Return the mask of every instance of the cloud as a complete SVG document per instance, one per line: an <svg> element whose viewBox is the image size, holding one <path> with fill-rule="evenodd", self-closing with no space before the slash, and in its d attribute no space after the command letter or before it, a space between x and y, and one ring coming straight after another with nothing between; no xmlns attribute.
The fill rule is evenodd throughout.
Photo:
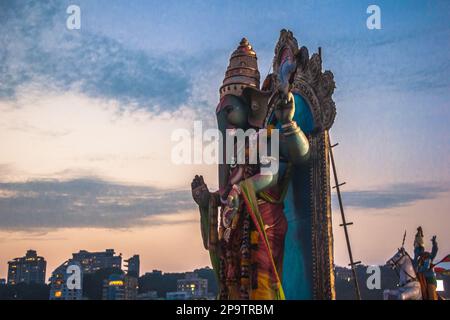
<svg viewBox="0 0 450 320"><path fill-rule="evenodd" d="M192 130L194 120L199 117L190 107L181 107L175 111L154 112L147 109L128 104L94 98L75 92L62 93L50 91L31 86L18 91L18 98L13 102L0 100L0 151L0 181L16 182L36 179L51 178L66 180L82 176L95 176L110 181L118 181L132 184L157 186L163 188L174 188L188 186L191 178L198 170L196 166L176 165L172 162L171 153L175 142L170 139L173 131L180 128ZM217 177L213 168L210 175ZM199 166L206 169L207 165Z"/></svg>
<svg viewBox="0 0 450 320"><path fill-rule="evenodd" d="M386 209L410 205L421 200L434 199L441 193L450 190L450 185L447 183L400 183L387 186L381 189L373 190L369 190L349 191L343 192L343 203L345 207L349 207L371 209ZM333 201L335 205L335 209L337 209L337 198L334 196Z"/></svg>
<svg viewBox="0 0 450 320"><path fill-rule="evenodd" d="M65 181L57 180L39 180L17 183L0 183L0 229L42 229L71 227L90 227L123 228L140 225L154 225L192 222L192 218L185 217L181 220L176 220L176 213L191 209L195 209L195 205L188 190L165 190L149 187L118 184L94 178L85 178Z"/></svg>
<svg viewBox="0 0 450 320"><path fill-rule="evenodd" d="M37 180L15 183L0 183L0 229L7 230L22 230L87 227L122 228L146 225L157 225L187 223L195 221L192 216L183 214L186 210L197 210L188 190L176 189L161 189L153 187L119 184L91 177L68 180ZM410 205L421 200L433 199L440 193L450 190L449 184L403 184L389 185L385 189L352 191L342 193L345 207L373 209L387 209Z"/></svg>
<svg viewBox="0 0 450 320"><path fill-rule="evenodd" d="M142 51L130 49L115 40L102 35L95 34L82 26L81 30L68 30L65 25L67 3L63 1L49 1L45 3L28 2L2 1L0 7L2 26L0 37L0 98L14 98L18 88L29 83L38 83L52 85L62 90L75 89L94 97L110 98L128 102L137 102L140 106L176 108L186 101L191 86L188 74L177 57L151 55Z"/></svg>

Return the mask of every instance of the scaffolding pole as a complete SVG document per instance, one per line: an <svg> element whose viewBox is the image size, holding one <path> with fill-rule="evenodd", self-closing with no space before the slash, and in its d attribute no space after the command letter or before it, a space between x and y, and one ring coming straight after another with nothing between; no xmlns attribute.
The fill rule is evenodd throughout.
<svg viewBox="0 0 450 320"><path fill-rule="evenodd" d="M350 266L352 271L354 282L356 297L359 300L361 300L361 296L357 276L355 266L361 263L361 261L354 262L350 243L347 226L352 225L354 222L346 222L346 219L344 211L340 189L340 186L345 185L347 182L339 183L333 153L332 149L339 144L331 145L330 136L328 133L329 152L332 166L335 184L336 185L332 188L336 189L341 216L342 220L342 224L339 225L344 228L344 231L349 258L350 262L349 266Z"/></svg>

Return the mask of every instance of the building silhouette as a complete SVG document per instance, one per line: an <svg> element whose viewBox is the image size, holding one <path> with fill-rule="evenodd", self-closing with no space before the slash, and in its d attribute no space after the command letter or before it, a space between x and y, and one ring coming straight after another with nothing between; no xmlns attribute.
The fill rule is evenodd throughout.
<svg viewBox="0 0 450 320"><path fill-rule="evenodd" d="M139 255L133 255L132 257L126 260L125 261L126 265L125 266L127 269L127 274L134 277L139 278L140 272L140 259Z"/></svg>
<svg viewBox="0 0 450 320"><path fill-rule="evenodd" d="M115 255L114 249L107 249L102 252L89 252L85 250L81 250L77 253L73 253L72 261L77 262L81 265L83 273L87 274L96 272L101 269L109 269L114 268L121 269L122 259L121 255Z"/></svg>
<svg viewBox="0 0 450 320"><path fill-rule="evenodd" d="M57 268L54 270L50 279L50 289L49 300L81 300L83 297L83 274L81 266L78 262L71 260L67 260ZM72 267L78 268L79 271L78 288L69 288L69 282L73 282L70 278L74 271L68 270L69 267L74 268Z"/></svg>
<svg viewBox="0 0 450 320"><path fill-rule="evenodd" d="M34 250L28 250L25 256L16 258L8 262L8 284L13 285L20 283L31 284L29 283L43 284L45 283L46 263L45 259L41 256L37 256L37 252Z"/></svg>
<svg viewBox="0 0 450 320"><path fill-rule="evenodd" d="M177 292L183 292L187 293L188 297L192 299L197 299L206 298L208 295L208 279L199 278L197 273L193 272L187 272L184 279L177 280Z"/></svg>
<svg viewBox="0 0 450 320"><path fill-rule="evenodd" d="M136 300L138 292L138 281L137 277L120 274L113 274L103 281L103 287L102 300Z"/></svg>

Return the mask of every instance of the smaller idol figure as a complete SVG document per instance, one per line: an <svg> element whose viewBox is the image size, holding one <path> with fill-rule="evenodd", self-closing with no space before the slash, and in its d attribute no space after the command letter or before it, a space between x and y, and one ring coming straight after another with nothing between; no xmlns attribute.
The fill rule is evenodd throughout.
<svg viewBox="0 0 450 320"><path fill-rule="evenodd" d="M433 261L437 255L438 247L436 239L436 236L433 236L431 240L432 244L432 253L425 251L424 240L423 241L424 236L423 232L422 227L418 226L417 231L414 242L414 266L416 270L419 282L420 282L423 300L438 300L438 295L436 291L437 286L436 275L434 268Z"/></svg>

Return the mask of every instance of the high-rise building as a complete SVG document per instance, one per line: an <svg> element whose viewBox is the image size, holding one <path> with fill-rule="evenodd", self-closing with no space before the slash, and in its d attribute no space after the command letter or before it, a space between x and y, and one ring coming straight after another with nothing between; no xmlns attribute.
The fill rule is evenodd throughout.
<svg viewBox="0 0 450 320"><path fill-rule="evenodd" d="M193 299L203 298L208 296L208 279L199 278L197 274L193 272L189 272L185 274L185 279L181 279L177 280L177 292L185 292Z"/></svg>
<svg viewBox="0 0 450 320"><path fill-rule="evenodd" d="M112 274L107 279L103 281L103 285L102 300L124 300L125 294L125 284L123 275Z"/></svg>
<svg viewBox="0 0 450 320"><path fill-rule="evenodd" d="M139 255L133 255L132 257L126 260L125 261L126 265L125 266L127 269L127 274L131 276L135 276L135 277L139 278L140 270L140 259Z"/></svg>
<svg viewBox="0 0 450 320"><path fill-rule="evenodd" d="M103 289L102 300L136 300L138 291L138 281L137 277L120 274L113 274L106 280L104 280Z"/></svg>
<svg viewBox="0 0 450 320"><path fill-rule="evenodd" d="M84 297L82 296L83 292L83 272L81 267L79 263L71 260L68 260L54 270L50 279L50 293L49 300L80 300ZM76 276L75 272L78 272L79 278L78 276L76 280L69 277ZM69 287L69 282L72 282L73 289ZM74 281L79 281L79 282L76 287Z"/></svg>
<svg viewBox="0 0 450 320"><path fill-rule="evenodd" d="M138 290L138 278L133 276L127 275L126 274L124 278L125 282L125 292L124 299L127 300L137 300Z"/></svg>
<svg viewBox="0 0 450 320"><path fill-rule="evenodd" d="M43 257L37 256L37 252L34 250L28 250L25 256L16 258L13 260L8 262L8 284L29 283L44 284L45 282L46 262Z"/></svg>
<svg viewBox="0 0 450 320"><path fill-rule="evenodd" d="M77 253L73 253L72 261L79 263L82 267L83 273L87 274L92 273L100 269L111 268L116 268L121 269L122 259L121 255L116 256L114 249L107 249L102 252L89 252L85 250L81 250Z"/></svg>

